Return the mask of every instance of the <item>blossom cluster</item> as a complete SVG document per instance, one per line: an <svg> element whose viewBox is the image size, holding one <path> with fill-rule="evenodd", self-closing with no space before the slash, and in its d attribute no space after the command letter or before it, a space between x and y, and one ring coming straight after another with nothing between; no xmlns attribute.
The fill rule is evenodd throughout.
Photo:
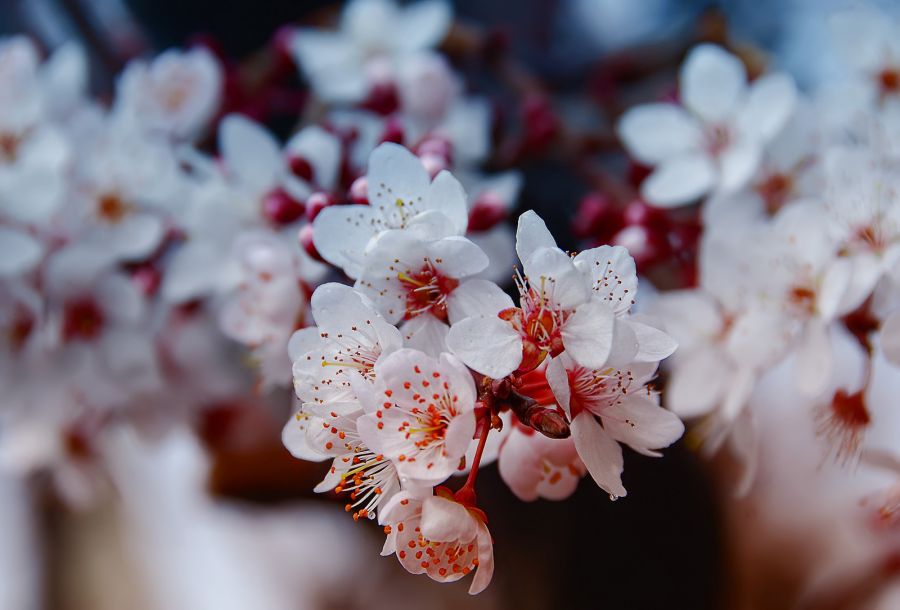
<svg viewBox="0 0 900 610"><path fill-rule="evenodd" d="M666 363L667 379L664 403L675 414L695 422L695 436L710 454L727 445L744 469L737 490L746 493L763 473L763 495L779 484L803 487L812 497L792 505L791 511L816 503L818 512L830 493L842 494L841 503L866 530L877 521L879 533L896 512L896 477L899 451L896 400L900 382L900 292L900 167L894 145L900 97L900 76L896 43L897 24L872 10L859 8L834 15L830 23L833 44L844 60L843 71L811 93L802 93L788 74L773 71L749 77L743 60L717 45L703 44L690 50L678 74L678 99L640 105L625 111L616 128L629 156L644 168L639 197L670 228L692 213L702 228L696 248L696 277L682 283L658 282L661 290L643 310L663 320L665 329L678 341L679 351ZM867 551L886 552L882 535L877 544L856 531L855 540L869 540Z"/></svg>
<svg viewBox="0 0 900 610"><path fill-rule="evenodd" d="M567 498L587 472L614 499L625 494L621 443L649 456L678 439L684 430L679 418L659 405L658 393L650 386L659 362L675 351L675 342L647 318L629 313L637 292L636 265L623 247L597 247L574 255L561 251L541 219L532 210L519 216L515 245L523 268L516 273L517 303L492 281L479 276L489 265L489 256L467 237L466 195L460 183L444 169L432 178L421 160L398 144L383 143L372 152L366 177L367 203L325 208L313 222L313 242L322 256L355 280L353 287L335 283L322 284L311 297L314 326L295 331L289 344L299 409L283 430L284 443L297 458L332 462L318 490L344 493L354 518L377 518L388 534L384 554L396 554L404 568L440 581L454 581L475 570L470 592L477 593L489 583L493 566L492 542L473 487L479 468L496 459L503 481L522 500ZM443 485L452 475L469 473L456 492Z"/></svg>
<svg viewBox="0 0 900 610"><path fill-rule="evenodd" d="M273 396L287 408L287 388L293 385L297 408L282 432L285 446L298 458L332 463L317 491L342 495L354 519L377 519L388 536L384 548L409 571L452 582L474 571L471 593L482 591L492 579L493 543L474 490L478 469L496 460L503 480L521 500L566 499L587 473L614 500L622 495L623 446L653 457L680 437L684 428L676 415L662 408L653 382L659 363L677 347L652 317L632 312L638 286L635 264L625 247L600 246L573 255L562 250L534 211L521 214L515 232L506 222L522 181L514 169L487 174L482 168L492 148L489 101L467 92L461 77L434 48L447 35L452 18L448 3L428 0L402 7L385 0L357 0L347 5L336 31L301 28L278 33L279 51L290 53L314 93L314 107L283 143L247 110L236 112L234 70L209 48L199 46L132 61L118 78L112 101L97 100L88 93L88 58L78 46L64 46L43 60L35 44L21 35L0 40L0 381L6 391L0 413L0 466L24 474L49 470L63 498L87 506L116 469L102 463L110 431L127 427L152 436L190 423L208 406L248 397Z"/></svg>

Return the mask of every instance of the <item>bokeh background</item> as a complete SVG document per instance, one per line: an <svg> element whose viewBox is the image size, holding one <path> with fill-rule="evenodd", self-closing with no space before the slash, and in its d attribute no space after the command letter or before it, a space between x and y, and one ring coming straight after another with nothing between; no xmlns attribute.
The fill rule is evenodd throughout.
<svg viewBox="0 0 900 610"><path fill-rule="evenodd" d="M630 495L614 503L587 479L570 501L522 504L509 492L492 466L480 478L480 497L491 520L497 566L493 585L483 597L469 598L462 583L444 586L406 575L393 560L377 558L381 535L377 526L347 520L337 501L311 493L322 469L293 460L281 446L279 413L258 405L222 405L196 423L209 457L193 441L177 439L160 455L147 454L127 471L145 473L144 481L123 475L136 488L130 513L140 513L142 496L158 521L158 531L144 531L148 544L144 553L125 542L128 525L115 501L88 512L73 512L37 492L37 504L7 510L38 510L35 529L21 543L39 551L42 570L0 570L0 579L34 578L46 608L72 610L155 607L148 602L147 581L166 587L189 608L190 587L230 589L206 577L209 563L218 561L215 531L243 532L245 538L233 577L238 580L262 573L276 581L291 579L297 608L548 608L671 609L776 608L792 585L790 572L778 572L762 584L747 575L761 569L747 560L733 531L753 532L753 505L737 503L715 483L730 464L706 462L692 450L688 436L657 461L628 452L624 479ZM522 0L518 2L459 0L453 2L459 21L493 37L595 137L597 167L574 166L566 153L514 160L526 179L519 207L539 211L564 248L576 249L584 236L575 211L582 197L602 184L604 175L627 172L620 157L603 152L617 114L631 103L653 99L670 86L685 51L698 40L722 41L754 58L789 70L807 88L829 73L830 59L817 44L827 12L837 3L822 0L701 2L680 0ZM129 59L201 39L214 42L223 55L251 74L266 62L265 47L284 24L327 21L341 6L335 2L204 0L1 0L0 34L28 33L46 50L76 39L87 49L92 65L92 90L101 97L111 95L116 76ZM243 586L253 608L267 609L265 580ZM502 90L475 70L473 85L503 106ZM293 124L288 102L270 126L285 135ZM183 494L161 484L165 478L184 480Z"/></svg>

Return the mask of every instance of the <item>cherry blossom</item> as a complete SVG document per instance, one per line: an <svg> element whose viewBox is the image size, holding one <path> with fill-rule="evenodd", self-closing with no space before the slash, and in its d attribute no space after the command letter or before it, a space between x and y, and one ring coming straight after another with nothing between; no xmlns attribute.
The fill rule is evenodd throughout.
<svg viewBox="0 0 900 610"><path fill-rule="evenodd" d="M402 479L440 483L459 468L460 462L473 438L476 430L475 405L476 396L474 381L465 367L451 355L443 354L437 359L416 350L402 349L391 354L375 365L376 381L374 385L363 385L358 396L366 412L359 424L366 435L377 440L373 446L394 462Z"/></svg>
<svg viewBox="0 0 900 610"><path fill-rule="evenodd" d="M447 344L466 364L481 373L496 378L503 377L519 369L526 371L533 369L549 355L555 356L565 351L573 358L587 366L602 367L610 362L661 360L676 348L665 334L645 324L629 319L627 315L636 294L637 284L633 261L624 248L607 246L584 251L572 258L558 248L543 222L533 211L520 216L516 247L525 272L517 278L520 296L519 307L514 307L509 299L497 298L478 304L480 315L470 316L452 325Z"/></svg>
<svg viewBox="0 0 900 610"><path fill-rule="evenodd" d="M608 368L601 370L589 369L578 364L565 353L548 363L547 379L559 403L570 418L574 444L582 461L598 485L614 497L623 497L626 493L620 478L623 467L623 457L619 443L626 444L635 451L650 456L660 456L657 450L669 445L682 436L684 426L675 414L660 407L657 394L646 386L656 371L656 364L635 365L625 369Z"/></svg>
<svg viewBox="0 0 900 610"><path fill-rule="evenodd" d="M398 493L384 508L379 522L384 523L387 537L382 555L396 554L402 566L413 574L425 573L434 580L441 582L454 582L474 572L474 577L468 592L474 595L484 590L491 581L494 566L492 541L483 513L458 502L446 493L440 491L434 495L405 492Z"/></svg>
<svg viewBox="0 0 900 610"><path fill-rule="evenodd" d="M663 207L683 205L711 193L731 193L744 186L757 170L763 150L782 128L792 112L796 95L794 83L788 75L776 73L764 76L748 86L745 68L739 59L715 45L706 44L693 48L683 65L679 77L681 106L665 103L649 104L629 110L620 121L618 131L629 152L640 162L656 168L642 185L642 194L650 202Z"/></svg>
<svg viewBox="0 0 900 610"><path fill-rule="evenodd" d="M369 205L354 204L325 208L314 220L314 242L317 250L324 259L341 268L352 278L357 278L365 267L367 250L373 238L385 230L415 228L422 231L422 236L448 236L465 234L467 222L466 196L459 182L448 172L442 171L432 181L421 162L403 147L390 143L384 143L374 150L370 156L367 177Z"/></svg>

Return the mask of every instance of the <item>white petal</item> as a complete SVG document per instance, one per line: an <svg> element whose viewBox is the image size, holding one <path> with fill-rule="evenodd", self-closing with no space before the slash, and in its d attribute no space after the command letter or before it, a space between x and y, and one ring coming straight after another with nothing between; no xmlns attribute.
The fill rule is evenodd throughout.
<svg viewBox="0 0 900 610"><path fill-rule="evenodd" d="M405 7L396 20L395 29L396 38L393 42L399 47L407 51L415 51L430 48L439 44L445 37L452 22L453 12L449 3L442 0L421 0Z"/></svg>
<svg viewBox="0 0 900 610"><path fill-rule="evenodd" d="M221 281L221 272L222 254L215 248L207 244L196 242L188 242L174 254L164 278L161 293L164 299L170 302L184 302L198 297L215 290Z"/></svg>
<svg viewBox="0 0 900 610"><path fill-rule="evenodd" d="M636 297L638 284L635 262L626 248L619 246L609 246L605 245L583 251L574 258L574 264L585 277L596 297L609 303L617 314L625 313L629 310Z"/></svg>
<svg viewBox="0 0 900 610"><path fill-rule="evenodd" d="M519 333L508 323L496 317L471 317L460 321L452 326L447 337L447 343L451 351L469 367L482 374L494 378L503 378L518 368L522 358L522 342Z"/></svg>
<svg viewBox="0 0 900 610"><path fill-rule="evenodd" d="M26 233L5 227L0 227L0 276L7 277L26 273L39 263L43 253L43 247L38 241Z"/></svg>
<svg viewBox="0 0 900 610"><path fill-rule="evenodd" d="M297 360L303 355L321 347L323 339L317 327L307 327L295 331L290 338L288 344L288 353L291 360Z"/></svg>
<svg viewBox="0 0 900 610"><path fill-rule="evenodd" d="M336 136L317 126L313 125L305 128L299 132L288 141L285 147L286 151L300 156L310 163L313 168L315 184L330 190L335 186L339 169L341 154L341 145Z"/></svg>
<svg viewBox="0 0 900 610"><path fill-rule="evenodd" d="M454 324L465 318L475 316L495 316L501 311L514 306L512 299L496 284L487 280L479 279L472 279L461 283L449 296L447 300L448 315L450 323Z"/></svg>
<svg viewBox="0 0 900 610"><path fill-rule="evenodd" d="M571 393L566 365L573 366L574 362L565 352L559 356L552 358L545 370L546 379L559 405L568 417L571 417L570 405Z"/></svg>
<svg viewBox="0 0 900 610"><path fill-rule="evenodd" d="M465 237L457 236L452 236L436 241L428 246L429 255L435 266L441 273L452 278L462 278L474 275L486 268L489 262L486 254L476 245Z"/></svg>
<svg viewBox="0 0 900 610"><path fill-rule="evenodd" d="M723 121L734 111L746 88L747 75L743 63L736 57L720 47L710 44L703 44L696 47L691 51L681 69L680 76L680 97L685 106L705 121L712 123Z"/></svg>
<svg viewBox="0 0 900 610"><path fill-rule="evenodd" d="M621 403L613 405L605 409L601 418L606 432L613 438L627 444L636 451L645 455L658 456L656 450L670 445L681 437L684 431L684 425L675 414L661 407L652 399L644 394L638 393L630 396Z"/></svg>
<svg viewBox="0 0 900 610"><path fill-rule="evenodd" d="M321 426L321 420L315 417L301 416L302 417L291 416L282 429L281 439L284 446L295 457L302 460L318 462L326 459L329 457L314 449L309 442L307 432L309 424Z"/></svg>
<svg viewBox="0 0 900 610"><path fill-rule="evenodd" d="M558 248L551 248L543 247L538 249L524 262L524 270L531 288L537 291L542 291L544 298L548 300L554 309L572 310L589 299L591 293L588 283L568 255Z"/></svg>
<svg viewBox="0 0 900 610"><path fill-rule="evenodd" d="M343 269L349 277L356 278L362 270L364 259L363 253L374 234L373 221L374 210L368 205L342 205L326 207L318 214L313 224L313 241L317 251L325 260Z"/></svg>
<svg viewBox="0 0 900 610"><path fill-rule="evenodd" d="M718 193L733 193L746 185L756 172L759 167L761 156L761 150L758 144L748 139L744 139L727 148L722 154L719 160L720 166L720 173L718 189Z"/></svg>
<svg viewBox="0 0 900 610"><path fill-rule="evenodd" d="M706 414L716 407L723 394L731 376L726 357L718 350L701 347L680 359L672 369L664 396L667 406L681 417L689 418Z"/></svg>
<svg viewBox="0 0 900 610"><path fill-rule="evenodd" d="M261 192L273 187L277 181L277 177L283 166L283 161L278 143L266 129L253 121L237 114L230 114L223 119L219 128L219 147L223 158L229 171L234 173L243 184Z"/></svg>
<svg viewBox="0 0 900 610"><path fill-rule="evenodd" d="M614 497L622 497L626 495L626 491L621 482L621 474L623 470L623 458L621 448L603 429L591 413L584 411L571 421L571 431L578 453L592 477L599 486Z"/></svg>
<svg viewBox="0 0 900 610"><path fill-rule="evenodd" d="M479 563L474 577L468 591L470 595L477 595L487 588L491 581L494 569L493 547L491 536L485 524L479 521L477 539Z"/></svg>
<svg viewBox="0 0 900 610"><path fill-rule="evenodd" d="M425 199L431 184L430 178L421 161L404 147L391 143L383 143L374 150L369 158L367 176L369 204L379 209L382 215L389 220L391 227L399 227L403 224L398 201L404 202L405 209L420 211L431 209Z"/></svg>
<svg viewBox="0 0 900 610"><path fill-rule="evenodd" d="M556 248L556 243L543 220L533 210L529 210L520 215L518 222L516 234L516 251L523 264L540 248Z"/></svg>
<svg viewBox="0 0 900 610"><path fill-rule="evenodd" d="M602 303L593 300L579 306L571 316L567 319L562 327L561 334L562 340L566 350L573 360L582 366L592 369L600 369L606 364L612 350L614 337L615 317L611 309Z"/></svg>
<svg viewBox="0 0 900 610"><path fill-rule="evenodd" d="M796 87L792 78L786 74L777 73L762 76L753 83L737 119L738 127L743 134L751 134L764 142L770 141L781 131L794 109L797 95Z"/></svg>
<svg viewBox="0 0 900 610"><path fill-rule="evenodd" d="M450 172L443 170L435 178L428 189L425 202L425 208L441 212L451 221L455 234L461 235L465 233L468 223L467 199L465 191L460 183Z"/></svg>
<svg viewBox="0 0 900 610"><path fill-rule="evenodd" d="M638 351L634 358L634 362L658 362L672 355L678 347L677 342L668 333L649 325L629 319L624 321L629 325L636 335L638 343Z"/></svg>
<svg viewBox="0 0 900 610"><path fill-rule="evenodd" d="M640 162L649 165L655 165L669 158L699 147L702 137L702 133L697 121L682 108L673 104L659 103L639 106L627 111L620 120L617 129L618 134L630 155Z"/></svg>
<svg viewBox="0 0 900 610"><path fill-rule="evenodd" d="M128 261L140 260L150 256L160 244L164 236L165 231L161 218L151 214L132 214L123 219L110 234L109 247L115 250L117 255Z"/></svg>
<svg viewBox="0 0 900 610"><path fill-rule="evenodd" d="M698 154L677 157L662 163L654 171L641 185L641 193L648 202L660 207L676 207L690 202L708 193L715 183L716 179L716 170L709 158L703 155Z"/></svg>
<svg viewBox="0 0 900 610"><path fill-rule="evenodd" d="M422 506L421 522L420 526L422 535L427 539L439 542L448 542L457 540L463 542L472 541L476 536L477 532L475 519L471 516L463 505L459 503L440 496L432 496L425 499Z"/></svg>
<svg viewBox="0 0 900 610"><path fill-rule="evenodd" d="M405 346L422 351L433 357L437 357L448 350L447 343L447 337L449 330L448 325L429 314L424 314L415 317L405 323L402 328L402 332Z"/></svg>

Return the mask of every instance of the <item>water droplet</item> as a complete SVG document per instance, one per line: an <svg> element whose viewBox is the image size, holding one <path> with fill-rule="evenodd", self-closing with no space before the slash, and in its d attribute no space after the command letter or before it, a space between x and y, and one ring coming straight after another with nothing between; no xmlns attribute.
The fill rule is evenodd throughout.
<svg viewBox="0 0 900 610"><path fill-rule="evenodd" d="M614 494L610 494L609 497L610 501L612 501L614 502L618 500L619 498L620 497Z"/></svg>

